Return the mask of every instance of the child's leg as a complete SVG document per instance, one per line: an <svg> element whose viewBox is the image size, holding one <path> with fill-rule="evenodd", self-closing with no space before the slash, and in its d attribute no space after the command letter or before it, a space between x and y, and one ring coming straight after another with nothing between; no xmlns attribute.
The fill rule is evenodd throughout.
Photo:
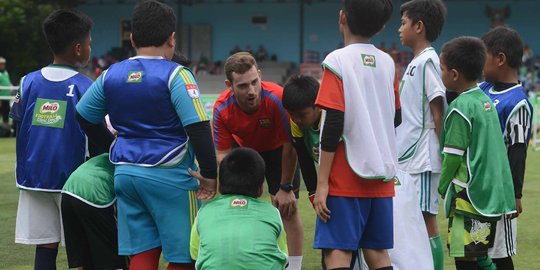
<svg viewBox="0 0 540 270"><path fill-rule="evenodd" d="M362 249L363 254L369 267L369 269L378 269L386 267L391 266L391 262L387 250L383 249L382 250L368 249L364 249L366 248Z"/></svg>
<svg viewBox="0 0 540 270"><path fill-rule="evenodd" d="M471 260L470 258L462 257L460 258L455 258L455 262L456 268L458 270L477 270L477 264L476 260Z"/></svg>
<svg viewBox="0 0 540 270"><path fill-rule="evenodd" d="M80 210L76 204L79 200L67 194L62 194L61 208L62 210L62 220L64 228L64 232L65 244L69 268L78 268L78 267L91 269L93 267L92 262L92 252L90 251L89 240L85 231L85 222L79 218L79 212ZM111 241L117 242L117 237L111 239ZM117 249L114 250L115 254L117 253ZM89 217L91 221L93 217ZM85 214L80 216L85 217Z"/></svg>
<svg viewBox="0 0 540 270"><path fill-rule="evenodd" d="M33 191L21 190L20 192L16 224L15 242L23 244L37 245L35 257L35 269L56 269L56 261L58 244L62 239L62 224L60 212L61 193L54 193Z"/></svg>
<svg viewBox="0 0 540 270"><path fill-rule="evenodd" d="M369 215L367 218L366 224L362 233L360 244L367 264L370 269L377 269L391 266L391 261L389 256L387 250L393 248L394 243L393 212L393 198L376 198L372 199L366 199L361 202L369 205Z"/></svg>
<svg viewBox="0 0 540 270"><path fill-rule="evenodd" d="M158 269L161 252L161 247L157 247L159 248L154 248L132 256L131 257L130 265L129 270L147 270Z"/></svg>
<svg viewBox="0 0 540 270"><path fill-rule="evenodd" d="M328 249L330 250L324 250L324 258L326 266L326 269L331 270L331 269L335 269L344 268L349 269L350 267L351 262L352 258L352 251L346 250Z"/></svg>
<svg viewBox="0 0 540 270"><path fill-rule="evenodd" d="M416 182L419 184L420 206L426 227L430 240L431 249L435 270L440 270L444 269L444 248L439 234L436 216L438 214L439 204L439 195L437 190L440 177L440 173L433 173L428 171L414 176L420 179Z"/></svg>

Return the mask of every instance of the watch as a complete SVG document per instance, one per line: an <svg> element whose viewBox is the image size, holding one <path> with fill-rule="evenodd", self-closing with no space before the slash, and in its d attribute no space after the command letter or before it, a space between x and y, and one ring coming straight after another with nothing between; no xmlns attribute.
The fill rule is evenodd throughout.
<svg viewBox="0 0 540 270"><path fill-rule="evenodd" d="M290 184L282 184L280 185L280 189L288 192L292 191L294 188L294 186L293 185L289 183Z"/></svg>

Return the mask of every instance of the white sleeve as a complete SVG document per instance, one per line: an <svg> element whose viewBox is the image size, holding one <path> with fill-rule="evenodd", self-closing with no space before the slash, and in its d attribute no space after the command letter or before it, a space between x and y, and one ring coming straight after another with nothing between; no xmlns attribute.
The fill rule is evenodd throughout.
<svg viewBox="0 0 540 270"><path fill-rule="evenodd" d="M508 120L507 125L505 129L504 139L506 144L510 146L517 143L528 143L528 135L530 131L531 126L530 119L531 119L529 110L527 110L527 106L521 106L519 109L515 110Z"/></svg>
<svg viewBox="0 0 540 270"><path fill-rule="evenodd" d="M426 95L428 102L430 102L437 97L441 96L445 97L445 88L442 82L441 76L435 67L433 61L429 60L425 63L424 70L425 68L424 75L424 79Z"/></svg>

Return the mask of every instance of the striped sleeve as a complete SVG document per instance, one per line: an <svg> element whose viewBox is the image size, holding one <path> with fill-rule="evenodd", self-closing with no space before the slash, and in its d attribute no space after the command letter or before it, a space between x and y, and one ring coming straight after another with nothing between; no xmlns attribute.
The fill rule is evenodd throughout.
<svg viewBox="0 0 540 270"><path fill-rule="evenodd" d="M170 76L172 77L170 85L171 95L171 99L180 118L183 126L186 126L198 122L208 121L209 119L200 100L200 93L195 79L189 70L180 67Z"/></svg>
<svg viewBox="0 0 540 270"><path fill-rule="evenodd" d="M504 135L504 140L507 147L519 143L523 143L528 144L529 139L531 130L531 115L528 109L527 105L523 105L513 112L510 116L506 124Z"/></svg>

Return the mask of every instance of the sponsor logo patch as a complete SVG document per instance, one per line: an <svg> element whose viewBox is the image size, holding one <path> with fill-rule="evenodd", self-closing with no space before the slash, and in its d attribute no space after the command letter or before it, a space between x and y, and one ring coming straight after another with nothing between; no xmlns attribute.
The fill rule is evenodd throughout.
<svg viewBox="0 0 540 270"><path fill-rule="evenodd" d="M247 207L248 203L249 202L245 199L240 198L236 198L231 200L230 206L234 208L237 207Z"/></svg>
<svg viewBox="0 0 540 270"><path fill-rule="evenodd" d="M192 99L196 99L200 97L199 92L197 86L194 84L186 84L186 89L188 93L188 96L192 98Z"/></svg>
<svg viewBox="0 0 540 270"><path fill-rule="evenodd" d="M127 82L130 83L138 83L142 81L143 73L142 71L130 71L128 74Z"/></svg>
<svg viewBox="0 0 540 270"><path fill-rule="evenodd" d="M375 67L376 67L376 59L374 55L370 55L362 54L362 59L364 66Z"/></svg>
<svg viewBox="0 0 540 270"><path fill-rule="evenodd" d="M32 121L32 125L37 126L42 126L56 128L63 128L65 119L67 101L55 100L44 99L38 98L35 105L33 117Z"/></svg>
<svg viewBox="0 0 540 270"><path fill-rule="evenodd" d="M484 105L484 110L487 111L491 111L491 106L490 102L485 102Z"/></svg>

